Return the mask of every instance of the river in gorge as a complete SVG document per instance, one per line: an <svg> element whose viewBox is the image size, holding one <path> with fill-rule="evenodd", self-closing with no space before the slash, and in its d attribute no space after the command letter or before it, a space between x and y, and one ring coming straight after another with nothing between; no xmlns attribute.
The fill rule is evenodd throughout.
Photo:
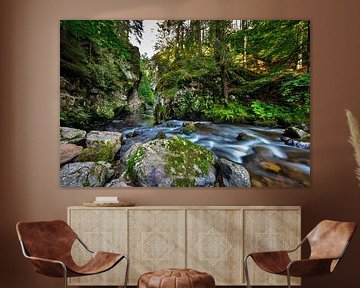
<svg viewBox="0 0 360 288"><path fill-rule="evenodd" d="M210 150L219 158L224 158L243 165L250 172L252 187L306 187L310 186L310 150L286 145L280 139L285 129L237 124L218 124L210 122L194 122L197 129L197 131L188 135L183 132L183 120L170 120L158 125L154 125L151 116L147 115L135 115L124 119L116 119L109 123L98 128L102 130L122 132L124 141L120 153L124 152L134 144L138 142L145 142L156 137L159 132L164 132L168 138L174 135L178 135L187 139Z"/></svg>

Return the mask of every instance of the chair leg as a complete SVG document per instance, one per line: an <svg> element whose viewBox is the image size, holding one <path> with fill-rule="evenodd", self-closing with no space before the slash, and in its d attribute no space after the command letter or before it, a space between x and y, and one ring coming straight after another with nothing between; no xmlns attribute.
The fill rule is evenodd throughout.
<svg viewBox="0 0 360 288"><path fill-rule="evenodd" d="M247 287L247 288L251 288L249 277L248 269L247 260L250 255L247 255L244 259L244 270L245 276Z"/></svg>
<svg viewBox="0 0 360 288"><path fill-rule="evenodd" d="M123 257L126 259L126 270L125 275L124 284L123 288L127 288L128 277L129 271L129 267L130 261L128 257L126 256Z"/></svg>
<svg viewBox="0 0 360 288"><path fill-rule="evenodd" d="M290 276L289 269L287 269L287 280L288 288L291 288L291 280Z"/></svg>
<svg viewBox="0 0 360 288"><path fill-rule="evenodd" d="M67 271L66 266L62 264L63 270L64 268L64 274L63 272L64 278L64 287L67 288L68 287L67 282Z"/></svg>

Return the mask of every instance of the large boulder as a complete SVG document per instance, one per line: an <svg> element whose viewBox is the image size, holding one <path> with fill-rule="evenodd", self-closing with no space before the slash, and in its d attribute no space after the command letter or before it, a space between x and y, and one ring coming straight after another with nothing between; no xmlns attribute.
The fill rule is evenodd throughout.
<svg viewBox="0 0 360 288"><path fill-rule="evenodd" d="M89 147L98 147L106 143L110 143L114 145L114 149L117 151L120 149L121 145L121 141L122 135L120 132L102 131L92 131L87 134L86 139L86 146Z"/></svg>
<svg viewBox="0 0 360 288"><path fill-rule="evenodd" d="M118 132L102 131L92 131L87 134L86 139L86 148L84 149L76 160L80 162L96 162L100 161L111 162L113 161L116 154L121 147L122 134Z"/></svg>
<svg viewBox="0 0 360 288"><path fill-rule="evenodd" d="M101 163L89 162L77 162L73 163L70 163L63 166L60 171L60 183L61 187L100 187L104 185L108 179L109 175L109 171L108 166Z"/></svg>
<svg viewBox="0 0 360 288"><path fill-rule="evenodd" d="M75 158L80 155L80 154L84 147L73 144L64 143L60 143L60 166L69 162Z"/></svg>
<svg viewBox="0 0 360 288"><path fill-rule="evenodd" d="M212 152L185 139L177 136L166 139L155 139L143 144L138 145L135 149L130 149L131 153L127 153L123 156L127 158L125 167L127 176L134 186L151 187L205 187L214 186L216 179L216 172L215 165L216 159Z"/></svg>
<svg viewBox="0 0 360 288"><path fill-rule="evenodd" d="M242 165L228 160L224 158L220 158L218 162L219 162L221 176L222 176L223 183L225 187L251 187L251 184L249 172Z"/></svg>
<svg viewBox="0 0 360 288"><path fill-rule="evenodd" d="M80 144L81 143L84 141L86 135L86 131L78 129L67 127L60 127L60 141L64 143Z"/></svg>

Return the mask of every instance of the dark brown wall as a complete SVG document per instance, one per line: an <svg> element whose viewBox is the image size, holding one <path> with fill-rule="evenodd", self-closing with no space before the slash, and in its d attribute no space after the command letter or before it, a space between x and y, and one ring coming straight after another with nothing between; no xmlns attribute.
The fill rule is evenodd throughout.
<svg viewBox="0 0 360 288"><path fill-rule="evenodd" d="M66 207L92 200L95 195L118 195L121 199L134 201L139 205L302 205L303 234L310 230L314 224L323 219L356 220L360 225L360 189L354 175L355 163L350 145L347 140L349 134L344 111L348 107L360 119L360 39L359 35L360 23L360 2L356 0L301 1L275 0L163 0L105 0L101 1L85 0L81 1L71 0L56 1L46 0L6 0L0 2L0 58L1 79L0 88L0 148L1 158L0 189L1 193L0 238L0 287L62 287L62 281L45 278L32 272L31 265L22 258L15 232L15 223L20 220L52 219L57 218L66 219ZM312 141L312 187L308 189L253 189L249 190L235 189L72 189L59 189L58 145L59 129L59 20L76 18L117 19L171 19L175 18L230 19L311 19L311 53ZM357 282L359 267L357 261L360 257L360 236L358 231L348 252L335 274L328 277L303 280L303 287L344 287L359 287Z"/></svg>

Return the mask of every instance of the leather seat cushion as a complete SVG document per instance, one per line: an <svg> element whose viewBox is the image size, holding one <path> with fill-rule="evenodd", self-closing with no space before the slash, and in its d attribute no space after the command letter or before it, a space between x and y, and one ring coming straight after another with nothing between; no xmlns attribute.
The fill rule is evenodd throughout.
<svg viewBox="0 0 360 288"><path fill-rule="evenodd" d="M192 269L165 269L167 270L162 270L151 272L146 273L141 276L138 281L138 288L197 288L215 288L215 281L212 275L204 272L200 272Z"/></svg>

